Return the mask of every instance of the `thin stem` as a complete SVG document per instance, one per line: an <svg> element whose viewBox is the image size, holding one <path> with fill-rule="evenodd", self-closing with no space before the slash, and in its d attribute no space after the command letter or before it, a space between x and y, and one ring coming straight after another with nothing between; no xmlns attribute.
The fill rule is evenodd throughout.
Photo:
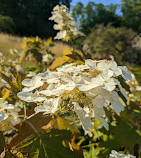
<svg viewBox="0 0 141 158"><path fill-rule="evenodd" d="M27 117L26 104L25 102L24 104L24 119L28 118Z"/></svg>
<svg viewBox="0 0 141 158"><path fill-rule="evenodd" d="M78 123L80 123L80 120L75 121L70 123L72 125Z"/></svg>

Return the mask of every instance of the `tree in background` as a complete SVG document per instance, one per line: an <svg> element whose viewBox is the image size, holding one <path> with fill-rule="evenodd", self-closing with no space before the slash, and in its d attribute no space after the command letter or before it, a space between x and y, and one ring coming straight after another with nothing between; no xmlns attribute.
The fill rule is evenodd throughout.
<svg viewBox="0 0 141 158"><path fill-rule="evenodd" d="M79 24L81 31L82 31L86 34L89 34L91 29L92 28L96 25L101 23L105 25L108 25L106 24L111 23L114 27L120 26L120 18L117 14L116 16L116 10L118 9L118 5L113 5L113 4L105 6L104 5L100 3L101 4L96 4L92 2L89 2L87 6L85 8L84 6L80 1L73 9L73 15L75 19Z"/></svg>
<svg viewBox="0 0 141 158"><path fill-rule="evenodd" d="M74 17L79 23L80 28L87 34L90 33L91 28L92 28L97 24L104 24L105 26L109 23L112 23L112 26L116 27L125 26L128 28L132 28L135 31L139 33L141 33L141 0L122 0L122 4L120 5L116 5L112 4L108 5L104 5L100 3L98 4L92 3L94 2L89 2L87 6L85 8L84 6L81 2L77 3L77 4L73 9L73 15ZM120 9L122 14L119 15L117 12Z"/></svg>
<svg viewBox="0 0 141 158"><path fill-rule="evenodd" d="M51 13L52 9L55 5L64 3L63 4L68 6L69 8L71 0L28 0L0 0L0 14L4 16L8 16L12 18L15 24L15 32L16 34L29 36L31 35L35 36L37 35L41 37L46 37L53 36L55 33L52 26L53 26L53 23L47 20L51 16Z"/></svg>
<svg viewBox="0 0 141 158"><path fill-rule="evenodd" d="M121 10L123 14L122 19L122 25L128 27L126 28L131 28L136 31L136 32L141 33L141 0L122 0Z"/></svg>
<svg viewBox="0 0 141 158"><path fill-rule="evenodd" d="M15 27L14 22L12 18L8 16L4 16L0 15L0 32L4 32L13 34L14 32Z"/></svg>

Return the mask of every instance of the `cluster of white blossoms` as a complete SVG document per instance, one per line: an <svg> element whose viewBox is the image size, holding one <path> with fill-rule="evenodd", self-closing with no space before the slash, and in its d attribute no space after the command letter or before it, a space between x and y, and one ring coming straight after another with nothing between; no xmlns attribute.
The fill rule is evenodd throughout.
<svg viewBox="0 0 141 158"><path fill-rule="evenodd" d="M13 104L10 104L6 101L2 102L2 98L0 98L0 122L6 120L9 116L9 119L12 125L14 126L22 121L21 120L19 117L19 114L17 114L21 111L21 107L22 109L23 107L22 103L18 102L17 101L13 107Z"/></svg>
<svg viewBox="0 0 141 158"><path fill-rule="evenodd" d="M124 107L120 101L119 98L118 92L122 93L125 98L128 98L117 77L122 77L127 81L131 80L131 76L128 72L126 66L117 66L116 61L101 60L97 61L95 60L87 59L84 65L69 64L58 68L54 71L47 70L46 72L38 74L30 79L26 79L22 81L22 85L25 86L22 91L17 94L20 99L29 102L34 102L39 105L35 108L35 112L44 112L44 114L52 114L56 112L61 112L63 108L71 111L77 115L82 125L82 126L86 133L90 131L94 127L92 122L93 118L97 118L108 131L108 124L105 119L106 115L105 114L104 107L110 106L117 114L124 110ZM65 103L62 101L65 99Z"/></svg>
<svg viewBox="0 0 141 158"><path fill-rule="evenodd" d="M0 98L0 122L6 119L8 116L6 113L6 110L12 109L15 107L11 104L7 104L9 103L6 101L2 102L2 100L1 102L2 98Z"/></svg>
<svg viewBox="0 0 141 158"><path fill-rule="evenodd" d="M135 158L137 157L130 154L121 154L114 150L112 150L110 156L109 154L109 158Z"/></svg>
<svg viewBox="0 0 141 158"><path fill-rule="evenodd" d="M61 39L65 41L69 41L70 39L74 39L79 36L84 36L84 34L77 29L76 24L71 14L70 12L69 14L69 9L64 5L58 6L60 5L57 5L53 8L52 15L49 19L49 20L53 20L53 21L58 24L53 25L55 30L60 30L60 33L59 31L54 39Z"/></svg>

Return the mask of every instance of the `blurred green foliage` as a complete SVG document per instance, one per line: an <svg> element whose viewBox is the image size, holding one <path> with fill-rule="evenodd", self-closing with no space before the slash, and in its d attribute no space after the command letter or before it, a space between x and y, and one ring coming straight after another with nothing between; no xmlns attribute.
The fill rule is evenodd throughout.
<svg viewBox="0 0 141 158"><path fill-rule="evenodd" d="M14 33L15 26L14 22L12 18L8 16L4 16L0 15L0 32L13 33Z"/></svg>
<svg viewBox="0 0 141 158"><path fill-rule="evenodd" d="M141 85L141 68L137 67L139 68L135 68L132 70L136 77L136 78Z"/></svg>
<svg viewBox="0 0 141 158"><path fill-rule="evenodd" d="M140 60L140 57L135 48L132 47L132 42L136 35L137 34L130 29L126 29L125 27L116 28L110 25L110 24L106 26L102 25L98 25L94 28L91 31L91 32L86 38L84 42L84 51L89 52L87 53L95 54L95 56L99 55L101 57L109 56L110 55L114 56L115 60L119 63L122 61L123 61L139 64Z"/></svg>
<svg viewBox="0 0 141 158"><path fill-rule="evenodd" d="M141 33L141 0L122 0L121 11L123 15L122 14L121 20L122 24L121 22L122 25L128 27L126 28L131 28L136 31L136 32Z"/></svg>
<svg viewBox="0 0 141 158"><path fill-rule="evenodd" d="M97 4L93 2L89 2L86 7L80 2L76 3L78 4L73 8L73 16L78 23L79 21L79 26L82 32L86 33L84 34L89 34L91 30L94 26L98 24L102 24L106 25L110 23L115 27L118 27L125 26L132 29L136 32L141 33L141 19L140 21L141 13L141 0L122 0L121 5L115 4L117 5L112 4L108 5L104 5L101 3Z"/></svg>
<svg viewBox="0 0 141 158"><path fill-rule="evenodd" d="M96 4L93 2L89 2L87 6L85 8L84 6L80 1L73 9L73 16L78 23L80 23L80 27L81 31L85 33L86 35L90 33L91 30L95 25L103 23L105 25L109 24L107 23L112 23L112 25L116 27L120 26L120 18L117 14L116 16L116 11L118 7L118 5L114 5L112 4L108 6L104 6L104 5L100 3L101 4Z"/></svg>

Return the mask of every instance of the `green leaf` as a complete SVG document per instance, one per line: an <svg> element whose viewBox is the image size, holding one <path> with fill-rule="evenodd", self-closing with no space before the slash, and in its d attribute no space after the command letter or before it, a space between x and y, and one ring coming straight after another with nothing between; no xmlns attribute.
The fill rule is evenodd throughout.
<svg viewBox="0 0 141 158"><path fill-rule="evenodd" d="M90 151L88 151L84 149L84 156L87 158L98 158L98 154L99 154L102 149L103 151L103 148L101 147L96 147L95 149L93 144L92 147L91 145L89 150Z"/></svg>
<svg viewBox="0 0 141 158"><path fill-rule="evenodd" d="M136 77L140 84L141 82L141 68L135 68L132 70Z"/></svg>
<svg viewBox="0 0 141 158"><path fill-rule="evenodd" d="M84 157L79 153L74 151L72 151L68 148L64 146L63 145L63 141L65 141L71 139L71 132L64 130L53 130L55 129L51 130L46 132L45 131L38 133L33 137L24 142L23 144L18 147L23 150L23 149L27 152L28 152L31 158L66 158L67 155L67 158L80 158Z"/></svg>
<svg viewBox="0 0 141 158"><path fill-rule="evenodd" d="M51 126L52 124L53 128L61 130L69 130L73 133L81 134L80 133L80 131L73 125L70 124L73 123L69 120L65 118L59 116L57 117L51 121Z"/></svg>
<svg viewBox="0 0 141 158"><path fill-rule="evenodd" d="M107 132L108 134L108 140L105 142L101 143L101 146L103 146L107 149L102 152L102 156L105 155L109 155L110 151L114 149L118 151L119 151L121 147L125 147L125 149L129 151L132 154L134 154L134 146L137 144L141 145L141 133L134 127L128 122L118 117L117 120L118 122L116 126L115 125L111 125L109 131Z"/></svg>

